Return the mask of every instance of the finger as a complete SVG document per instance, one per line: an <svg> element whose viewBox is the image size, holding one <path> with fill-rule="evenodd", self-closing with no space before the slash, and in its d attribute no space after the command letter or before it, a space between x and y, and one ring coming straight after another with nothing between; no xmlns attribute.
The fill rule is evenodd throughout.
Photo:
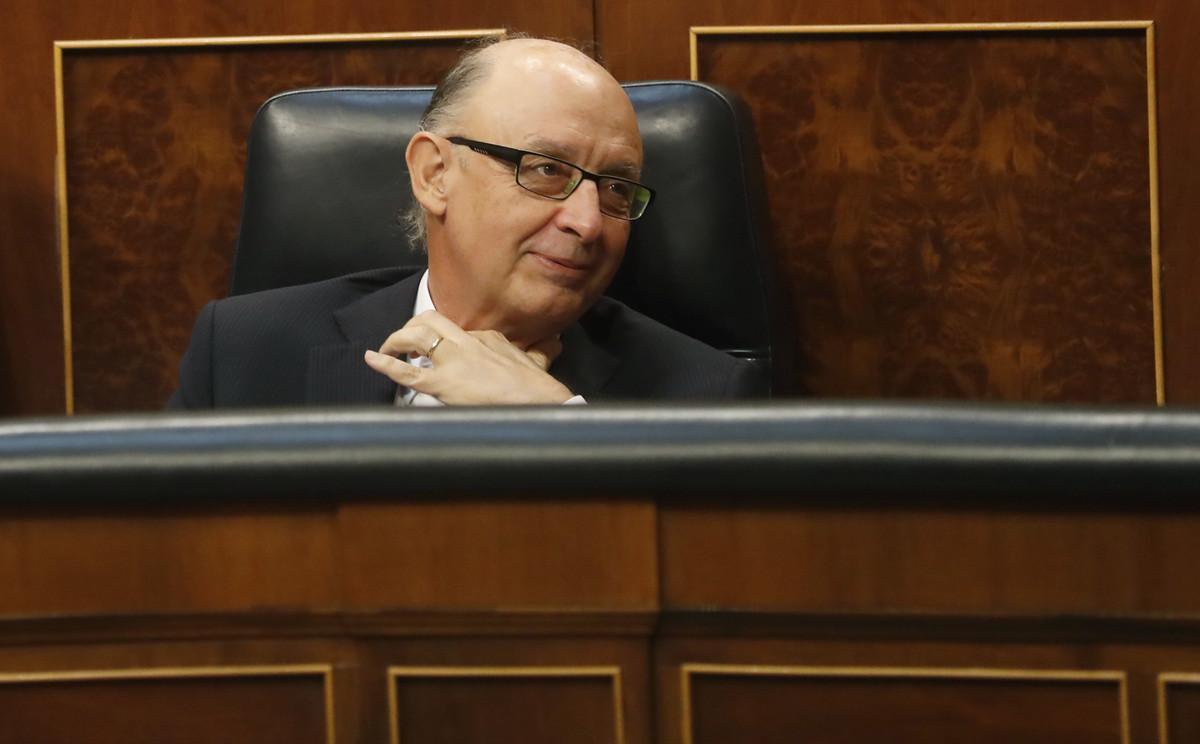
<svg viewBox="0 0 1200 744"><path fill-rule="evenodd" d="M423 356L441 337L433 330L421 324L412 325L411 323L390 335L380 347L379 353L393 357L397 357L412 353Z"/></svg>
<svg viewBox="0 0 1200 744"><path fill-rule="evenodd" d="M458 325L431 309L413 317L401 328L389 336L379 350L382 353L398 357L408 353L427 357L429 349L435 346L441 349L440 340L447 338L465 339L466 334Z"/></svg>
<svg viewBox="0 0 1200 744"><path fill-rule="evenodd" d="M430 329L439 336L460 342L465 341L469 334L454 322L434 310L428 310L412 318L406 326L423 326Z"/></svg>
<svg viewBox="0 0 1200 744"><path fill-rule="evenodd" d="M429 370L422 369L389 355L373 351L368 349L364 355L364 361L371 369L386 376L394 382L400 385L419 389L424 377L428 376Z"/></svg>

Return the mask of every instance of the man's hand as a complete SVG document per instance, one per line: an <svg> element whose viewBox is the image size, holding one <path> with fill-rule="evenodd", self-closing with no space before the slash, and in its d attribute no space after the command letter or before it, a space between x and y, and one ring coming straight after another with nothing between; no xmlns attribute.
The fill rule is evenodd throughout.
<svg viewBox="0 0 1200 744"><path fill-rule="evenodd" d="M572 397L572 392L545 371L561 351L561 344L556 337L525 350L515 347L501 333L494 331L467 332L435 311L428 311L414 318L388 338L377 352L367 351L364 360L372 369L385 375L400 385L431 395L449 405L500 404L560 404ZM410 353L429 357L434 365L430 368L419 368L399 358Z"/></svg>

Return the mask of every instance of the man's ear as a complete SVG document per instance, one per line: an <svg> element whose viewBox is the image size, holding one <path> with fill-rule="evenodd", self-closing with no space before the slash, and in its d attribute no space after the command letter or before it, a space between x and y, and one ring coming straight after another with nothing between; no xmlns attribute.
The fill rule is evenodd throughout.
<svg viewBox="0 0 1200 744"><path fill-rule="evenodd" d="M419 131L413 136L406 149L406 160L409 171L413 195L427 212L439 217L444 214L446 207L446 177L449 166L449 148L443 140L427 132Z"/></svg>

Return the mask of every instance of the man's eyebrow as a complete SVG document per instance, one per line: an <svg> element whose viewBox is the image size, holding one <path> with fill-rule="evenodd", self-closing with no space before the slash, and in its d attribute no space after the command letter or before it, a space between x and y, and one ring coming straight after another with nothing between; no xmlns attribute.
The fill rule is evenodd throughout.
<svg viewBox="0 0 1200 744"><path fill-rule="evenodd" d="M533 136L528 139L526 145L530 150L569 162L574 163L574 154L561 144L541 137ZM608 166L599 171L600 175L609 175L634 180L640 177L641 168L636 162L626 160Z"/></svg>

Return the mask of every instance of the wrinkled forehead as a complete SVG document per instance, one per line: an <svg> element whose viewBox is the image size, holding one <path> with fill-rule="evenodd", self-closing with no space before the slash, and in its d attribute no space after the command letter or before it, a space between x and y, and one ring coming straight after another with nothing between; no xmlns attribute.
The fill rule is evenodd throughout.
<svg viewBox="0 0 1200 744"><path fill-rule="evenodd" d="M479 138L490 137L503 144L520 147L535 143L557 143L563 151L576 151L576 156L602 160L619 159L632 160L641 166L642 144L633 107L624 90L602 67L573 49L534 48L515 54L497 55L463 113L463 124Z"/></svg>

